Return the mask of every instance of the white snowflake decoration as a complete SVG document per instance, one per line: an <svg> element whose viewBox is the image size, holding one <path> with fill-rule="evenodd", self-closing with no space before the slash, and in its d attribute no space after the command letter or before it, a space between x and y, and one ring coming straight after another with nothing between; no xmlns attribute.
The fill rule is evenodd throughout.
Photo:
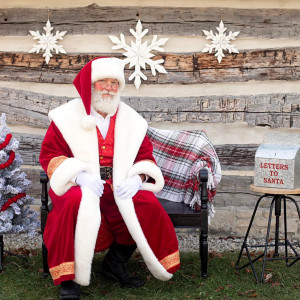
<svg viewBox="0 0 300 300"><path fill-rule="evenodd" d="M135 37L136 41L135 42L131 41L131 46L127 45L125 39L124 34L120 33L120 38L113 36L109 36L110 40L116 45L111 48L114 50L123 49L128 51L122 54L127 57L124 61L124 64L130 63L129 68L135 66L135 70L128 79L131 80L134 78L134 83L137 89L139 88L141 83L141 79L146 80L147 78L141 70L141 68L146 69L146 63L150 66L153 77L156 75L156 71L166 74L167 72L164 67L160 64L164 62L164 59L154 60L150 59L155 55L150 52L153 50L164 52L164 49L160 47L167 42L168 38L161 38L157 41L157 35L154 35L152 41L150 45L148 45L148 41L142 43L142 38L148 33L148 29L142 30L142 25L139 19L136 26L136 31L130 29L131 34Z"/></svg>
<svg viewBox="0 0 300 300"><path fill-rule="evenodd" d="M41 35L38 31L29 31L31 35L32 35L34 40L39 40L38 44L33 45L33 48L28 52L31 53L36 52L38 54L40 50L46 51L43 55L45 58L46 63L48 64L50 59L53 55L52 55L51 51L55 50L57 54L62 53L66 54L66 51L64 50L62 45L58 45L56 44L58 40L62 40L67 31L61 31L63 32L56 31L55 37L51 32L53 30L53 26L52 28L49 20L48 20L45 27L43 27L43 28L46 33Z"/></svg>
<svg viewBox="0 0 300 300"><path fill-rule="evenodd" d="M222 19L221 21L218 28L217 26L216 28L219 33L214 35L213 31L211 30L209 31L203 30L203 32L206 36L206 39L208 39L212 40L211 43L212 44L208 44L204 45L207 46L201 51L203 52L207 52L211 53L215 50L217 58L219 63L221 63L222 59L225 55L224 56L223 50L226 51L226 50L230 53L239 53L239 51L234 47L236 46L230 44L231 40L235 40L235 39L240 32L234 32L230 31L228 35L224 34L227 29L228 28L225 28Z"/></svg>

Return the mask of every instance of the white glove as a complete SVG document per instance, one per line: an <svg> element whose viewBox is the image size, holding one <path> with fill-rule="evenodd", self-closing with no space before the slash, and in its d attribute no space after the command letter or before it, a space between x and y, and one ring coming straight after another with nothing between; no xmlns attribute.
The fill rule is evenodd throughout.
<svg viewBox="0 0 300 300"><path fill-rule="evenodd" d="M105 181L104 181L92 174L86 173L88 172L83 171L78 174L75 180L76 184L77 184L81 187L86 187L93 191L98 197L101 197L103 193Z"/></svg>
<svg viewBox="0 0 300 300"><path fill-rule="evenodd" d="M142 182L140 177L139 175L135 175L135 176L128 178L124 179L118 186L117 191L117 196L123 199L127 198L131 198L140 190L142 186Z"/></svg>

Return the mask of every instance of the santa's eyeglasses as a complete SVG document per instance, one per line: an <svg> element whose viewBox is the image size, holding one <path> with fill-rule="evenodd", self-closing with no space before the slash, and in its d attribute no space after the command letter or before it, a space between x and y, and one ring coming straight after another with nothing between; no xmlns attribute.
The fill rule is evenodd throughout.
<svg viewBox="0 0 300 300"><path fill-rule="evenodd" d="M114 89L118 88L119 84L120 83L116 80L110 81L112 80L98 80L99 84L104 88L108 87L106 86L110 86Z"/></svg>

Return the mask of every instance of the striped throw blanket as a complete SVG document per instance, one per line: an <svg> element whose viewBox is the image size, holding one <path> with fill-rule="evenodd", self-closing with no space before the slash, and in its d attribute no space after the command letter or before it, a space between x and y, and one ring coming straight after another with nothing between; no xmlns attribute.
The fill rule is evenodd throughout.
<svg viewBox="0 0 300 300"><path fill-rule="evenodd" d="M177 202L183 202L190 205L193 209L199 209L201 204L199 186L200 182L198 177L200 169L204 167L208 169L208 196L210 204L216 192L216 187L221 179L221 169L218 157L214 148L209 140L205 131L195 130L163 130L148 127L147 135L152 143L154 148L153 154L159 167L162 171L165 181L165 185L162 191L156 194L157 197ZM210 205L211 209L210 214L213 215L213 207Z"/></svg>

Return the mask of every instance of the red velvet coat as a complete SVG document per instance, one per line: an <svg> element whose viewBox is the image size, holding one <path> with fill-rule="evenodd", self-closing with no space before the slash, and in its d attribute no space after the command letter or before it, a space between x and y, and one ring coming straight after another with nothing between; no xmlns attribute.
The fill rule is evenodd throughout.
<svg viewBox="0 0 300 300"><path fill-rule="evenodd" d="M86 115L81 99L75 99L49 113L51 124L44 139L40 159L41 164L46 171L50 179L52 201L58 203L60 197L65 197L74 190L77 198L80 194L76 219L75 240L74 244L75 252L75 281L82 285L88 285L90 280L91 264L101 221L99 199L90 189L76 187L74 180L79 172L85 171L98 176L101 160L99 162L99 148L96 127L90 127L82 126L82 121ZM152 154L152 146L146 136L147 122L126 104L121 103L116 116L114 134L113 177L113 191L124 178L139 174L147 174L155 181L143 183L142 190L132 199L121 199L114 193L115 202L130 234L137 245L149 269L154 276L162 280L170 279L173 273L179 266L178 244L174 230L170 220L162 207L157 206L159 213L159 223L157 229L166 228L166 233L163 238L157 239L155 231L151 231L151 224L154 216L147 216L147 210L138 208L143 199L156 199L151 192L158 192L163 186L164 182L161 172L154 162ZM149 241L151 235L155 239L151 244L161 244L164 239L166 244L160 246L162 251L154 250ZM148 230L141 219L146 219L140 214L143 210L150 221ZM69 270L72 278L72 270ZM70 267L68 264L63 267Z"/></svg>

